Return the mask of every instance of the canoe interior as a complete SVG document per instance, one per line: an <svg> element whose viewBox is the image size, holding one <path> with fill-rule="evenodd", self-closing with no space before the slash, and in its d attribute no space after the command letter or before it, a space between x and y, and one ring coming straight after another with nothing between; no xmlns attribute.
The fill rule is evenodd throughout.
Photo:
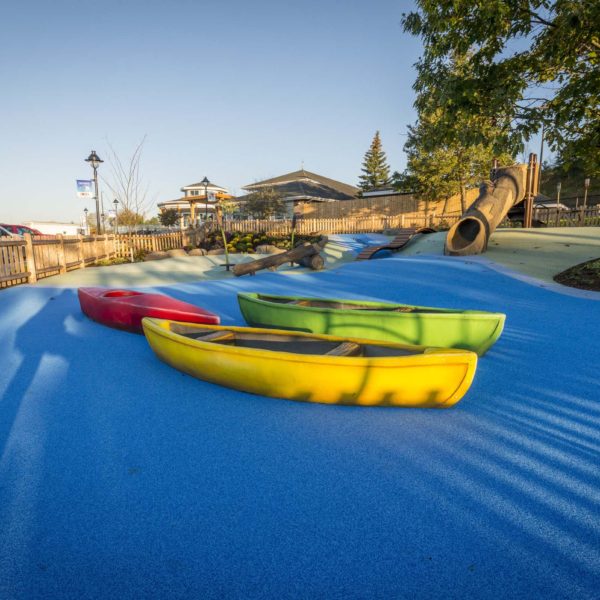
<svg viewBox="0 0 600 600"><path fill-rule="evenodd" d="M122 297L126 297L142 295L143 293L129 290L111 290L101 295L107 298Z"/></svg>
<svg viewBox="0 0 600 600"><path fill-rule="evenodd" d="M297 354L312 355L352 356L369 357L395 357L422 354L422 350L415 350L367 344L356 344L349 342L328 341L310 337L301 337L290 335L245 333L235 332L227 330L211 331L203 331L178 323L173 323L169 325L172 332L189 338L221 345L231 346Z"/></svg>
<svg viewBox="0 0 600 600"><path fill-rule="evenodd" d="M280 297L276 297L265 295L257 295L258 299L272 303L315 308L321 308L341 310L353 310L385 312L422 313L445 313L454 311L443 309L418 307L406 305L388 305L384 304L378 305L354 303L350 303L333 300L315 299L299 299Z"/></svg>

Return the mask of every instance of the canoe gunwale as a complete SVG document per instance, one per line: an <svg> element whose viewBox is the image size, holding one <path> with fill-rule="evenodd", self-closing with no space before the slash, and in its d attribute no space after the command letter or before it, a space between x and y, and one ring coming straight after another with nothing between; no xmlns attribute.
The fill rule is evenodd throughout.
<svg viewBox="0 0 600 600"><path fill-rule="evenodd" d="M235 355L253 357L261 355L270 360L289 362L307 363L332 365L336 364L347 365L349 360L358 366L376 365L382 368L397 368L399 361L404 365L423 366L434 364L442 359L463 358L455 362L468 362L468 356L477 354L468 350L411 345L356 338L334 336L321 334L294 332L295 337L313 338L325 341L338 342L348 341L364 345L370 345L403 349L422 350L422 353L399 356L379 357L343 356L312 354L299 354L274 350L262 350L231 345L219 344L190 337L171 331L169 324L173 323L194 329L205 330L205 325L145 317L142 322L144 328L148 327L156 334L192 348L213 349L217 348L219 352ZM275 335L279 334L288 336L292 333L288 330L208 325L206 329L260 333Z"/></svg>
<svg viewBox="0 0 600 600"><path fill-rule="evenodd" d="M371 316L386 315L394 315L394 317L411 318L419 318L425 316L429 319L452 319L463 315L472 320L481 320L485 321L498 320L504 323L505 313L482 311L467 309L443 309L432 307L385 302L366 301L350 299L341 299L309 297L281 296L272 295L271 297L288 298L292 300L303 300L325 302L354 303L366 306L374 306L368 310L358 309L317 307L306 305L270 301L260 296L264 296L268 298L268 294L263 294L244 292L238 292L238 301L250 302L267 307L274 307L281 309L288 307L295 311L322 313L342 313L350 315L363 315L367 314ZM400 309L405 307L415 309L411 311L394 311L394 309ZM388 309L376 310L377 305L390 307Z"/></svg>

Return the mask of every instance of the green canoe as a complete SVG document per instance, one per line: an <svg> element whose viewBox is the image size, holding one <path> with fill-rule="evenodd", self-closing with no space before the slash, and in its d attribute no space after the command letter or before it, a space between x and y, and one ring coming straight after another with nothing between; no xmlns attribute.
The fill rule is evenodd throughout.
<svg viewBox="0 0 600 600"><path fill-rule="evenodd" d="M505 320L505 314L470 310L460 310L366 301L279 296L253 293L237 293L241 312L250 326L282 329L418 345L468 349L482 356L501 335Z"/></svg>

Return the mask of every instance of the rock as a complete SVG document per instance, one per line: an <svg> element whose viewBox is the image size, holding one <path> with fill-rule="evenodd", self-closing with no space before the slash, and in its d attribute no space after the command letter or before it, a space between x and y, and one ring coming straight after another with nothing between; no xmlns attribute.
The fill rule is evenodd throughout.
<svg viewBox="0 0 600 600"><path fill-rule="evenodd" d="M187 256L187 252L183 249L179 249L171 249L166 251L169 257L176 257Z"/></svg>
<svg viewBox="0 0 600 600"><path fill-rule="evenodd" d="M210 250L206 253L209 255L221 255L225 253L223 248L217 248L215 249Z"/></svg>
<svg viewBox="0 0 600 600"><path fill-rule="evenodd" d="M160 260L164 259L169 258L169 255L164 251L158 251L154 252L151 252L145 255L144 260L145 261Z"/></svg>
<svg viewBox="0 0 600 600"><path fill-rule="evenodd" d="M202 248L197 248L193 249L188 253L190 257L191 256L203 256L207 254L207 250L206 250Z"/></svg>
<svg viewBox="0 0 600 600"><path fill-rule="evenodd" d="M277 254L285 252L285 250L269 244L263 244L265 245L260 245L255 248L255 253L260 254Z"/></svg>

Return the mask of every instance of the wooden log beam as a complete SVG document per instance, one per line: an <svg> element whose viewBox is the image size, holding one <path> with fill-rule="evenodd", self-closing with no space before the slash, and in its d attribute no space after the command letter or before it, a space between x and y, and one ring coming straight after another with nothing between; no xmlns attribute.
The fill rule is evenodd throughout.
<svg viewBox="0 0 600 600"><path fill-rule="evenodd" d="M318 271L324 268L325 261L323 257L319 254L315 254L310 256L305 256L297 262L302 266L310 268Z"/></svg>
<svg viewBox="0 0 600 600"><path fill-rule="evenodd" d="M321 247L317 244L304 243L284 253L272 255L246 263L241 263L234 266L232 270L235 276L239 276L247 274L255 274L257 271L268 268L273 268L289 262L298 262L305 257L309 257L319 253Z"/></svg>

